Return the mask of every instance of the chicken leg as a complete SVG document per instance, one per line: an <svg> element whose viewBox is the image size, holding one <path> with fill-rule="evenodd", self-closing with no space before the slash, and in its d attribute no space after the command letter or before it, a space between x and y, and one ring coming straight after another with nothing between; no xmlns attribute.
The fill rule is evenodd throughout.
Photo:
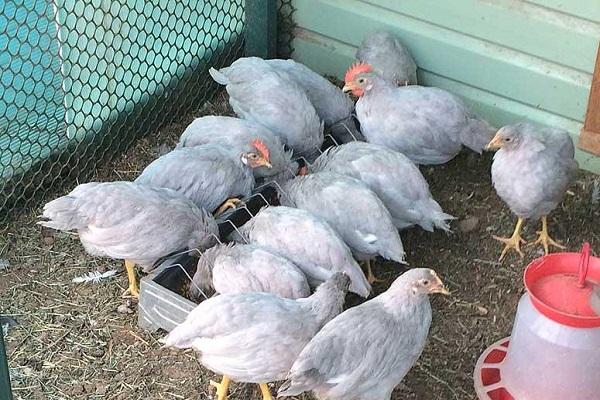
<svg viewBox="0 0 600 400"><path fill-rule="evenodd" d="M511 248L516 250L523 259L524 255L520 247L522 242L524 245L526 242L521 236L521 232L524 219L519 217L512 236L508 238L499 237L494 235L493 238L506 244L498 261L502 261Z"/></svg>
<svg viewBox="0 0 600 400"><path fill-rule="evenodd" d="M129 285L127 290L123 293L123 297L131 296L135 298L139 298L139 287L137 282L137 278L135 270L135 263L129 260L125 260L125 268L127 272Z"/></svg>
<svg viewBox="0 0 600 400"><path fill-rule="evenodd" d="M227 400L228 388L230 383L230 379L228 376L224 375L222 379L221 383L216 382L211 380L210 385L216 388L216 390L217 400Z"/></svg>
<svg viewBox="0 0 600 400"><path fill-rule="evenodd" d="M243 204L243 203L240 199L236 198L228 198L214 213L215 217L220 215L224 213L227 209L231 208L235 208Z"/></svg>
<svg viewBox="0 0 600 400"><path fill-rule="evenodd" d="M380 279L378 279L375 275L372 270L371 264L371 260L367 260L363 262L365 267L367 271L367 279L370 285L378 282L384 282L384 280Z"/></svg>
<svg viewBox="0 0 600 400"><path fill-rule="evenodd" d="M260 383L259 386L262 394L263 400L274 400L269 389L268 385L265 383Z"/></svg>
<svg viewBox="0 0 600 400"><path fill-rule="evenodd" d="M530 245L542 244L546 255L549 253L549 245L555 246L560 249L565 249L566 247L560 244L551 238L548 233L547 216L542 216L542 230L537 232L539 236L535 242L530 243Z"/></svg>

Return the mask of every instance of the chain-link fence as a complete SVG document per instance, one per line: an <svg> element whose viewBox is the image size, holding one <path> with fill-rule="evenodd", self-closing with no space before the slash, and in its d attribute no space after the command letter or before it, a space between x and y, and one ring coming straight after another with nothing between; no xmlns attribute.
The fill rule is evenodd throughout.
<svg viewBox="0 0 600 400"><path fill-rule="evenodd" d="M162 126L195 109L215 94L217 87L208 76L208 67L227 65L243 53L245 7L252 0L178 0L169 2L92 0L0 0L0 178L0 222L16 211L36 206L59 185L71 185L74 180L85 181L97 166L122 152L142 136L154 133ZM292 0L282 0L278 4L281 33L278 42L282 57L291 54Z"/></svg>

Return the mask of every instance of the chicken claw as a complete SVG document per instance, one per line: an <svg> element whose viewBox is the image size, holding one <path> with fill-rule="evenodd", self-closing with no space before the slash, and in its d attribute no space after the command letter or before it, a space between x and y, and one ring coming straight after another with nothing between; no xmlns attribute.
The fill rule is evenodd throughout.
<svg viewBox="0 0 600 400"><path fill-rule="evenodd" d="M218 216L224 213L227 209L231 208L235 208L243 204L243 201L237 198L230 198L225 201L217 210L213 215Z"/></svg>
<svg viewBox="0 0 600 400"><path fill-rule="evenodd" d="M210 385L216 388L217 400L227 400L227 398L228 388L230 383L230 379L229 377L224 375L222 379L221 383L216 382L211 380Z"/></svg>
<svg viewBox="0 0 600 400"><path fill-rule="evenodd" d="M547 220L547 215L542 218L542 230L537 232L538 234L538 239L534 242L530 243L529 246L534 245L540 244L543 246L546 256L549 252L549 245L555 246L560 249L566 249L566 247L557 242L550 237L548 233Z"/></svg>
<svg viewBox="0 0 600 400"><path fill-rule="evenodd" d="M498 261L502 261L511 248L515 250L523 259L524 255L520 248L521 244L526 244L526 241L522 238L520 234L522 227L524 221L523 218L519 218L515 227L513 234L510 238L505 238L493 235L494 239L499 241L505 243L505 246Z"/></svg>
<svg viewBox="0 0 600 400"><path fill-rule="evenodd" d="M123 293L122 297L124 298L128 297L139 298L140 293L135 270L135 263L129 260L125 260L125 268L127 272L129 284L128 289Z"/></svg>
<svg viewBox="0 0 600 400"><path fill-rule="evenodd" d="M273 398L270 392L268 385L265 383L264 383L259 384L259 385L263 398L263 400L273 400Z"/></svg>
<svg viewBox="0 0 600 400"><path fill-rule="evenodd" d="M375 283L382 282L384 282L384 280L377 278L373 272L372 269L370 260L366 260L368 261L364 261L364 266L367 270L367 280L371 285Z"/></svg>

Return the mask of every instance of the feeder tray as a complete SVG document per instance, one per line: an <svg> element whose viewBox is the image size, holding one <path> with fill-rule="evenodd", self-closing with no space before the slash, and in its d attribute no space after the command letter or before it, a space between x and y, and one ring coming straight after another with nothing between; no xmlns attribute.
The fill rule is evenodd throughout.
<svg viewBox="0 0 600 400"><path fill-rule="evenodd" d="M196 271L199 254L184 253L173 257L166 257L151 273L140 280L140 294L138 308L138 326L143 329L151 331L163 329L169 332L176 326L183 322L187 316L198 304L184 297L185 288L189 283ZM262 208L266 206L279 204L277 189L269 181L256 188L254 194L243 200L245 205L238 209L228 211L217 219L219 230L219 236L225 243L235 231L249 220ZM327 135L321 148L322 151L339 144L331 136ZM307 164L305 159L297 159L300 168Z"/></svg>

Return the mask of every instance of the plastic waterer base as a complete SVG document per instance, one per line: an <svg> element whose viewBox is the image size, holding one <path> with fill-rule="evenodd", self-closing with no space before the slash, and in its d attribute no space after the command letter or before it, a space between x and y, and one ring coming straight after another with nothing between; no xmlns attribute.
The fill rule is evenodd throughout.
<svg viewBox="0 0 600 400"><path fill-rule="evenodd" d="M503 383L502 376L502 370L503 362L507 354L509 345L510 337L508 337L498 341L486 349L482 354L476 364L474 374L474 384L476 391L479 400L515 400Z"/></svg>

